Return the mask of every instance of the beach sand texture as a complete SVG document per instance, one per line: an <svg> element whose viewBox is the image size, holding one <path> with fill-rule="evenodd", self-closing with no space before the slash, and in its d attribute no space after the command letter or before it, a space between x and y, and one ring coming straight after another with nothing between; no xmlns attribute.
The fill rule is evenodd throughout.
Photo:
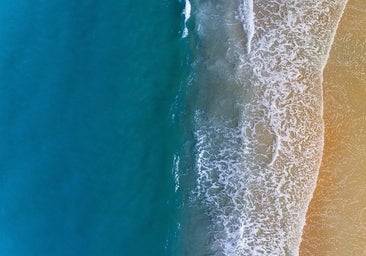
<svg viewBox="0 0 366 256"><path fill-rule="evenodd" d="M366 0L350 0L347 5L341 21L331 50L329 59L324 71L324 79L323 83L324 95L325 148L317 186L307 214L307 219L300 251L300 256L317 255L330 255L334 256L341 255L366 255Z"/></svg>

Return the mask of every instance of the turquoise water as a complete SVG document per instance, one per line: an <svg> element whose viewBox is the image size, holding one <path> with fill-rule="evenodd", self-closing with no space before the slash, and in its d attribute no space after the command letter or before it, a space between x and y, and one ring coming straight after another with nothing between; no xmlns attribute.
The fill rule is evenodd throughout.
<svg viewBox="0 0 366 256"><path fill-rule="evenodd" d="M176 99L185 63L184 41L180 40L183 23L181 14L184 4L177 1L115 0L104 1L92 0L70 1L2 1L0 5L0 89L0 157L1 161L0 184L0 256L47 255L172 255L171 245L176 233L177 214L175 184L172 172L174 156L180 142L178 125L171 118L174 113L180 111Z"/></svg>

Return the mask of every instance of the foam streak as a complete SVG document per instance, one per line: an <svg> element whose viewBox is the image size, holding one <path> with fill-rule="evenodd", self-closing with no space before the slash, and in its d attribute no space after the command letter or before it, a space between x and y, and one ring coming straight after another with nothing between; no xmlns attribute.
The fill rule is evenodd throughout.
<svg viewBox="0 0 366 256"><path fill-rule="evenodd" d="M185 7L182 14L183 14L185 18L184 19L184 29L182 34L182 38L183 38L187 37L189 32L188 33L187 23L191 15L191 4L189 0L185 0Z"/></svg>
<svg viewBox="0 0 366 256"><path fill-rule="evenodd" d="M255 31L254 17L253 4L253 0L243 0L239 7L240 16L242 20L244 32L246 33L247 39L246 46L248 55L250 53L251 49L251 44Z"/></svg>

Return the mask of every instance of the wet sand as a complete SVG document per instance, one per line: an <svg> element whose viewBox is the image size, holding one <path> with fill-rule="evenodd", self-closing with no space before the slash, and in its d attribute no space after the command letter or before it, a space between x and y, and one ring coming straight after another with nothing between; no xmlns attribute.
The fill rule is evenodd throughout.
<svg viewBox="0 0 366 256"><path fill-rule="evenodd" d="M325 147L316 190L307 214L307 219L300 251L301 256L316 255L349 256L366 255L366 0L349 0L337 32L336 36L324 74L323 88L324 92Z"/></svg>

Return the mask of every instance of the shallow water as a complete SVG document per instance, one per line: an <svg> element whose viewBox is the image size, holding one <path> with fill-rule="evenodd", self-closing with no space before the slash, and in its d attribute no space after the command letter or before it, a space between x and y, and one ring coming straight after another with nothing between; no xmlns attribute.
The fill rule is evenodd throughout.
<svg viewBox="0 0 366 256"><path fill-rule="evenodd" d="M204 221L187 230L185 237L189 244L195 244L188 253L195 254L198 246L200 254L225 255L297 255L307 207L314 189L323 148L322 93L322 72L335 31L344 6L345 1L310 1L305 4L294 1L233 1L229 4L225 1L194 1L192 10L195 15L196 58L193 65L192 88L194 95L191 105L193 117L193 150L194 160L193 173L196 177L188 204L194 205L190 218ZM203 235L191 237L192 230L200 230Z"/></svg>
<svg viewBox="0 0 366 256"><path fill-rule="evenodd" d="M324 109L325 131L325 148L317 186L307 214L307 225L305 226L300 255L366 255L366 29L366 2L362 0L350 0L340 23L324 74Z"/></svg>

